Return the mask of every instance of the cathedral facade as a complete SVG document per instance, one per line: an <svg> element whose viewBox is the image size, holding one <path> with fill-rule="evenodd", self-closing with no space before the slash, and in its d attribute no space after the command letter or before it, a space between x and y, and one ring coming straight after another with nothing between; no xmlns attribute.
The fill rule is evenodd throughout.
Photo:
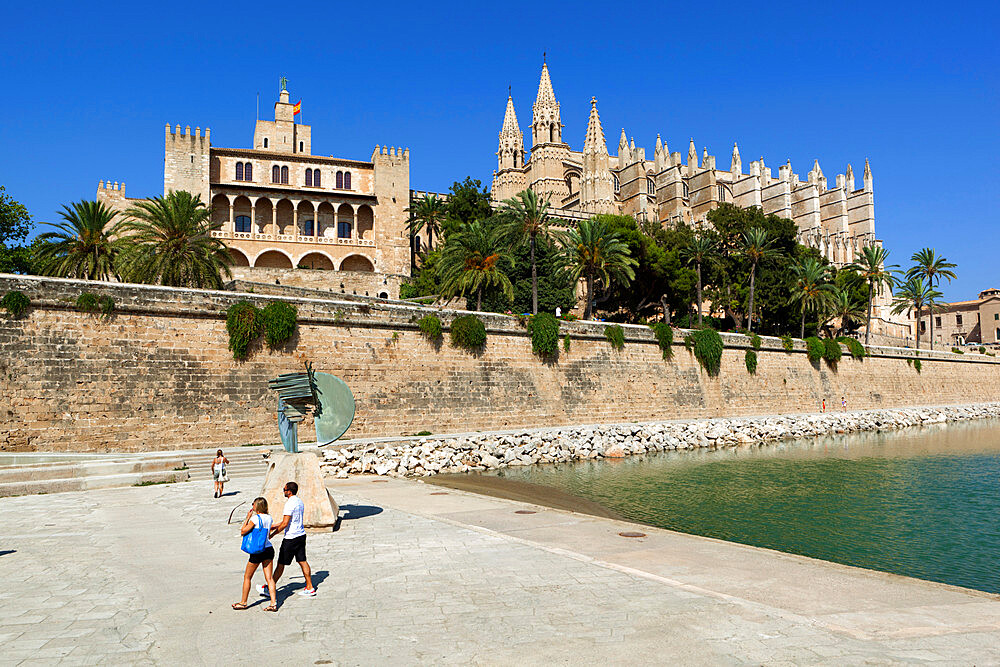
<svg viewBox="0 0 1000 667"><path fill-rule="evenodd" d="M792 219L798 227L799 243L817 248L831 263L840 266L853 262L862 247L880 243L875 236L873 178L866 158L861 188L857 190L852 165L836 177L832 187L816 161L803 181L788 162L778 167L777 178L761 157L744 168L738 147L734 144L729 170L722 170L705 148L700 158L691 138L685 160L680 152L671 152L658 134L651 158L622 130L616 155L609 154L595 99L593 97L582 151L573 150L563 138L560 105L555 96L547 65L543 65L532 117L530 154L527 150L510 95L499 137L498 162L492 181L492 197L497 203L529 188L549 200L553 216L571 221L602 213L629 215L641 220L654 220L664 224L705 222L707 213L724 201L743 207L759 206L765 213Z"/></svg>

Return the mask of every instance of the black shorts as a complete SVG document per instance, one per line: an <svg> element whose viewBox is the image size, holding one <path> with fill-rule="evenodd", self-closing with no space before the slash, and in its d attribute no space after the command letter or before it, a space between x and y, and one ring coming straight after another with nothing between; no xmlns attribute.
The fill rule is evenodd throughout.
<svg viewBox="0 0 1000 667"><path fill-rule="evenodd" d="M280 546L278 560L279 564L286 566L290 564L293 559L297 562L302 562L306 561L306 535L302 535L294 538L284 538Z"/></svg>
<svg viewBox="0 0 1000 667"><path fill-rule="evenodd" d="M269 546L262 551L251 555L249 555L249 562L255 564L260 564L266 561L270 561L274 559L274 551L273 546Z"/></svg>

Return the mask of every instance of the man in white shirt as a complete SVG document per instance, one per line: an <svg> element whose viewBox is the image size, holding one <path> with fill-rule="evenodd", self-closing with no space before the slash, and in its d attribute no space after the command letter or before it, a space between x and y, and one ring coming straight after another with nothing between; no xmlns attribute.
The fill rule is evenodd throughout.
<svg viewBox="0 0 1000 667"><path fill-rule="evenodd" d="M307 562L305 546L306 535L303 523L304 513L304 503L296 496L298 488L296 481L289 481L283 488L283 493L287 500L284 509L282 521L271 528L269 538L281 531L285 530L279 551L278 563L274 571L274 579L275 585L281 576L285 567L291 563L294 558L302 569L307 587L298 594L312 598L316 593L311 578L311 570ZM266 586L257 586L258 591L263 595L268 595Z"/></svg>

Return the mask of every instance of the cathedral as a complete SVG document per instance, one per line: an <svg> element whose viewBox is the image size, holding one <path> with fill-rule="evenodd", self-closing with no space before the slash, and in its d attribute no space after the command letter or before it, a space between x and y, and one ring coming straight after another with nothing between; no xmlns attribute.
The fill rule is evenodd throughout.
<svg viewBox="0 0 1000 667"><path fill-rule="evenodd" d="M570 221L581 220L600 213L629 215L641 220L656 220L663 224L702 223L709 211L726 201L743 207L759 206L765 212L794 220L801 243L818 249L831 263L840 266L853 262L862 247L880 243L875 236L872 174L866 159L861 189L855 189L855 177L850 164L831 187L817 160L803 181L793 172L790 161L778 167L777 178L762 159L750 162L746 174L738 148L734 143L729 171L717 167L716 158L704 149L700 160L693 138L689 143L686 161L657 135L651 160L622 129L616 156L609 154L595 99L593 97L582 151L573 150L563 138L560 105L555 95L547 65L543 64L532 116L530 154L525 149L512 98L508 96L497 152L498 164L492 180L492 197L497 203L527 188L549 199L552 216Z"/></svg>

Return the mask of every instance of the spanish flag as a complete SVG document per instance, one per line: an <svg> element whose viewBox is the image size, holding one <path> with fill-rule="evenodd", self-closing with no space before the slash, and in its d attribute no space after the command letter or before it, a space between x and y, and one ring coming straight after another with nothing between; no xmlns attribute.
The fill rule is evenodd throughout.
<svg viewBox="0 0 1000 667"><path fill-rule="evenodd" d="M297 115L300 114L301 110L301 98L295 105L293 109L293 115Z"/></svg>

